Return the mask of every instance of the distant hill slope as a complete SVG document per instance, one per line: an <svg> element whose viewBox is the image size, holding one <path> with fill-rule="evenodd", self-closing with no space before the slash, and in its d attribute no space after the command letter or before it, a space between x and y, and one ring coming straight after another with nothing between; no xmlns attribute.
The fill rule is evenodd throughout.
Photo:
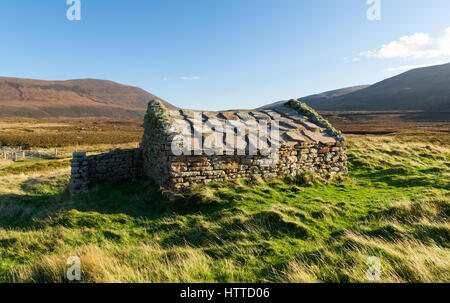
<svg viewBox="0 0 450 303"><path fill-rule="evenodd" d="M450 64L433 66L411 70L373 85L345 93L345 89L307 97L301 98L299 100L306 103L317 110L328 111L374 111L397 110L416 110L436 112L450 111Z"/></svg>
<svg viewBox="0 0 450 303"><path fill-rule="evenodd" d="M47 118L94 117L121 118L129 118L142 117L146 109L148 101L157 98L153 95L139 88L120 84L110 81L90 79L59 81L50 81L26 79L0 77L0 118L26 118L43 119ZM167 107L175 107L166 102Z"/></svg>
<svg viewBox="0 0 450 303"><path fill-rule="evenodd" d="M330 91L318 94L313 95L298 99L305 103L312 105L315 102L326 100L344 95L369 87L371 85L363 85L361 86L357 86L340 89ZM260 109L275 107L284 103L288 101L289 100L283 100L285 101L280 101L261 107Z"/></svg>

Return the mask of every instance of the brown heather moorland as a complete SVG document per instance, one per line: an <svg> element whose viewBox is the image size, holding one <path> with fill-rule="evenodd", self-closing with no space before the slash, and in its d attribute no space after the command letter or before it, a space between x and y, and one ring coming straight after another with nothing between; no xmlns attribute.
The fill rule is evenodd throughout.
<svg viewBox="0 0 450 303"><path fill-rule="evenodd" d="M102 144L115 145L141 141L143 130L141 126L143 121L135 119L110 120L104 119L67 119L65 120L56 120L52 122L33 121L31 120L20 122L0 121L0 146L21 146L25 149L34 148L41 148L64 147L81 145L87 145L89 146Z"/></svg>

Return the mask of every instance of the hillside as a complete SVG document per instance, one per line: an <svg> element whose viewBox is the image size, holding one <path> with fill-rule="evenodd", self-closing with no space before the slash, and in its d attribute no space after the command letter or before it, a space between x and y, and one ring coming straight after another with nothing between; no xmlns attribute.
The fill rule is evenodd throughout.
<svg viewBox="0 0 450 303"><path fill-rule="evenodd" d="M0 105L2 109L0 113L0 118L28 118L39 119L81 117L135 118L142 117L148 102L157 97L139 88L124 85L110 81L89 79L62 81L50 81L26 79L0 77ZM174 107L167 103L168 107Z"/></svg>
<svg viewBox="0 0 450 303"><path fill-rule="evenodd" d="M360 86L357 86L349 87L341 89L334 90L301 98L299 100L310 105L315 103L316 102L327 100L345 95L368 87L371 85L364 85ZM270 108L278 106L287 101L288 100L283 100L285 101L280 101L261 107L260 109Z"/></svg>
<svg viewBox="0 0 450 303"><path fill-rule="evenodd" d="M414 69L367 87L346 93L346 89L334 91L322 94L300 98L299 100L306 103L317 110L330 111L388 111L397 110L439 112L446 111L450 111L450 64L446 64L436 66Z"/></svg>

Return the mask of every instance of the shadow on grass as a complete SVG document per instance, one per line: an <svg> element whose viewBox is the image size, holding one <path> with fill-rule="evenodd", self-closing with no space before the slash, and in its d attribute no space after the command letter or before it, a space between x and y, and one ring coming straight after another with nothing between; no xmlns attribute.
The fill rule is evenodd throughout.
<svg viewBox="0 0 450 303"><path fill-rule="evenodd" d="M373 183L383 183L391 187L403 188L414 187L425 187L443 189L450 189L449 179L439 178L440 174L444 171L443 169L434 167L430 168L425 168L420 170L409 167L397 165L387 168L377 167L379 168L372 167L357 159L350 155L349 156L349 169L352 176L359 179L359 178L369 180Z"/></svg>
<svg viewBox="0 0 450 303"><path fill-rule="evenodd" d="M136 220L153 220L169 218L179 215L197 214L201 208L202 215L212 220L219 217L222 210L232 208L232 201L226 200L220 203L212 203L199 206L192 201L195 197L186 199L170 200L161 193L157 186L144 180L136 183L108 183L94 186L89 193L70 196L65 186L60 188L58 192L50 194L34 191L35 181L29 179L21 184L21 188L33 193L24 195L12 194L6 194L0 195L0 227L7 229L38 228L51 224L70 225L70 222L64 222L64 218L57 218L58 223L51 221L66 211L76 211L86 213L97 213L103 215L124 215Z"/></svg>

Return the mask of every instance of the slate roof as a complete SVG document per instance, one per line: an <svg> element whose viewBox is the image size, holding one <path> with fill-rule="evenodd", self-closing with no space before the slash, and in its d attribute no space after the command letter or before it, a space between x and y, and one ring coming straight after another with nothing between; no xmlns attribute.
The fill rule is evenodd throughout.
<svg viewBox="0 0 450 303"><path fill-rule="evenodd" d="M320 143L330 145L344 138L319 123L310 115L303 115L295 109L285 104L268 109L248 110L236 110L216 112L211 111L177 110L169 110L168 113L172 121L177 120L184 120L186 126L191 125L188 130L183 130L185 133L190 131L192 135L194 131L194 116L200 117L200 112L203 125L210 120L217 120L224 125L226 120L235 120L248 121L253 120L257 122L263 120L270 122L270 120L276 120L279 122L280 146L286 145L288 146L303 145L308 146ZM205 133L203 140L209 134Z"/></svg>

